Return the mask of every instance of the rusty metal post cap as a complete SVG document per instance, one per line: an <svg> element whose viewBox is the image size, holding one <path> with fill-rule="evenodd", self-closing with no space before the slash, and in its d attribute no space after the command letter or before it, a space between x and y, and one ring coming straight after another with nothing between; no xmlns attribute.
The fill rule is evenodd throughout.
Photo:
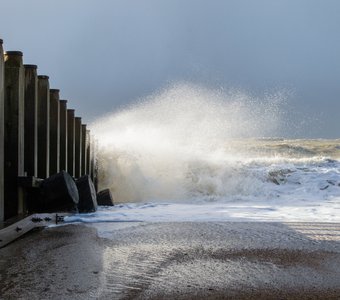
<svg viewBox="0 0 340 300"><path fill-rule="evenodd" d="M74 109L67 109L68 112L74 112L76 110Z"/></svg>
<svg viewBox="0 0 340 300"><path fill-rule="evenodd" d="M29 64L24 64L24 67L28 69L37 69L37 65Z"/></svg>
<svg viewBox="0 0 340 300"><path fill-rule="evenodd" d="M45 75L38 75L38 79L49 79L49 76Z"/></svg>
<svg viewBox="0 0 340 300"><path fill-rule="evenodd" d="M61 103L66 104L68 101L69 100L59 100Z"/></svg>
<svg viewBox="0 0 340 300"><path fill-rule="evenodd" d="M61 91L58 89L50 89L50 92L54 93L58 93Z"/></svg>
<svg viewBox="0 0 340 300"><path fill-rule="evenodd" d="M19 51L7 51L3 54L7 55L16 56L23 56L23 52Z"/></svg>

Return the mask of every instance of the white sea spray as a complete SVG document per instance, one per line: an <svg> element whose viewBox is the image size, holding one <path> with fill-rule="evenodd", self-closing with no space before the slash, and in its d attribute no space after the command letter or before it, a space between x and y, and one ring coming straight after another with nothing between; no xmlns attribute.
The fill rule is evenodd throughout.
<svg viewBox="0 0 340 300"><path fill-rule="evenodd" d="M97 222L175 221L224 221L228 220L293 221L317 221L340 222L340 140L326 140L286 139L277 137L289 123L289 118L285 112L285 99L282 93L276 93L257 98L240 91L229 91L213 90L189 84L178 84L170 87L145 99L134 105L108 115L96 121L91 127L99 140L100 188L110 188L118 205L112 208L101 208L97 213L71 217L68 221Z"/></svg>
<svg viewBox="0 0 340 300"><path fill-rule="evenodd" d="M198 192L211 197L229 195L228 187L231 183L227 176L231 174L237 175L238 171L244 172L237 161L247 158L237 149L229 149L231 142L236 138L274 136L282 124L281 107L284 99L281 94L268 95L260 99L238 91L230 91L212 90L189 84L180 84L173 86L147 98L135 105L99 120L92 125L95 134L99 141L99 146L101 177L100 181L103 187L109 187L120 202L172 200L184 201L191 200Z"/></svg>

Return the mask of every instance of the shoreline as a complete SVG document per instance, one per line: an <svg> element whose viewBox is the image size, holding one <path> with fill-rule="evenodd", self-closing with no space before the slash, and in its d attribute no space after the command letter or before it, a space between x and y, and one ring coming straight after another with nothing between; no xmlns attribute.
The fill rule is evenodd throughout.
<svg viewBox="0 0 340 300"><path fill-rule="evenodd" d="M0 299L167 299L171 298L186 299L250 299L254 298L267 299L279 298L290 299L338 299L340 292L340 223L295 223L287 224L267 222L216 222L134 223L125 224L121 223L74 224L47 228L33 232L0 250ZM104 233L105 238L99 237L98 232Z"/></svg>

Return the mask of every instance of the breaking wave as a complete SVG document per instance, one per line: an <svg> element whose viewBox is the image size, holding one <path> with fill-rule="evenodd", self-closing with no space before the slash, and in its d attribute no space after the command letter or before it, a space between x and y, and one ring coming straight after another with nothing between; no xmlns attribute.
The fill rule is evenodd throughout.
<svg viewBox="0 0 340 300"><path fill-rule="evenodd" d="M183 202L218 201L263 200L281 197L307 197L328 193L340 193L339 164L338 160L340 151L337 141L286 140L272 137L278 136L289 123L284 108L285 100L281 92L257 98L240 91L213 90L190 84L176 84L131 106L108 115L96 121L91 127L98 139L101 188L110 187L117 202L140 202L179 201Z"/></svg>

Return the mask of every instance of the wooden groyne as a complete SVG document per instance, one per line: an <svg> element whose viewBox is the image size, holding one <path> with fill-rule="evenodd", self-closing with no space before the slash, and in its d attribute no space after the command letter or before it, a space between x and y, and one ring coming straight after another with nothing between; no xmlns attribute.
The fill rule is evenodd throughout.
<svg viewBox="0 0 340 300"><path fill-rule="evenodd" d="M80 117L76 116L74 109L68 108L68 101L60 98L60 90L50 88L49 76L38 74L38 66L23 63L23 53L19 51L4 51L2 39L0 42L0 223L15 217L35 212L38 203L37 199L41 196L41 182L60 172L59 179L67 180L66 171L75 182L86 174L94 183L97 190L97 163L93 139L89 130Z"/></svg>

